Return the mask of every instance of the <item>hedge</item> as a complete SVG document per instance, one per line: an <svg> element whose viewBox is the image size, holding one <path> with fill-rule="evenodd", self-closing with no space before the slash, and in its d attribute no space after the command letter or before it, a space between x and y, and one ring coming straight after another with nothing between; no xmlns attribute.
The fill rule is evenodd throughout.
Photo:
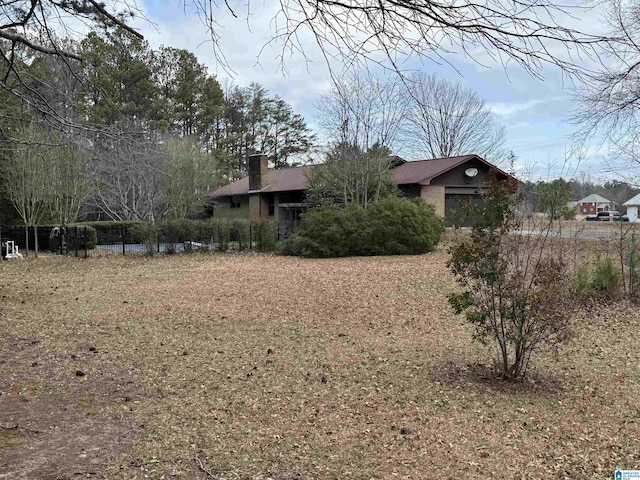
<svg viewBox="0 0 640 480"><path fill-rule="evenodd" d="M239 250L254 248L261 251L273 250L276 242L277 228L277 223L266 220L255 222L242 219L211 219L207 220L185 219L165 219L155 223L138 221L120 222L116 221L98 222L84 222L80 225L89 225L95 227L98 233L98 244L119 244L123 242L122 235L124 230L126 243L144 243L152 251L151 246L160 243L167 244L167 252L176 252L176 244L183 243L186 248L189 241L195 241L205 243L216 243L221 251L226 251L233 241ZM250 245L251 240L255 245Z"/></svg>
<svg viewBox="0 0 640 480"><path fill-rule="evenodd" d="M76 250L76 244L78 249L85 249L84 231L85 225L73 224L67 226L67 248L70 250ZM58 246L53 243L50 237L52 229L56 227L52 225L38 225L38 250L49 251L53 249L57 250ZM1 232L2 236L2 242L9 240L13 240L22 249L26 248L25 230L23 226L17 227L3 228ZM97 243L97 233L95 229L89 226L86 226L87 231L88 249L94 249ZM35 247L34 238L34 231L33 227L29 227L28 231L29 237L29 246L32 251ZM78 235L80 237L76 239L75 228L78 227Z"/></svg>
<svg viewBox="0 0 640 480"><path fill-rule="evenodd" d="M278 253L311 257L337 257L367 255L400 255L425 253L433 250L439 241L443 230L443 221L436 215L433 207L427 204L421 199L405 199L392 196L384 199L366 210L356 205L349 205L343 208L332 206L325 206L308 211L303 217L297 232L279 244L277 249Z"/></svg>
<svg viewBox="0 0 640 480"><path fill-rule="evenodd" d="M134 233L133 227L146 223L147 222L135 221L94 221L92 222L83 222L76 224L79 226L88 226L94 228L97 233L97 244L104 245L121 244L123 228L126 236L126 243L142 243L143 239L138 236Z"/></svg>

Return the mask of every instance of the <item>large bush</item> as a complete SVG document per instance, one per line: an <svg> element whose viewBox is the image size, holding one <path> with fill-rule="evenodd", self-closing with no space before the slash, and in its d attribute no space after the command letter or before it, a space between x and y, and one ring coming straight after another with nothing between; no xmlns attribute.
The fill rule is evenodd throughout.
<svg viewBox="0 0 640 480"><path fill-rule="evenodd" d="M304 216L297 232L294 244L286 240L278 250L285 253L295 252L310 257L337 257L363 255L393 255L426 253L432 250L439 241L443 228L442 220L436 216L433 208L420 199L404 199L396 197L387 197L368 209L353 205L342 208L334 206L326 206L308 211Z"/></svg>
<svg viewBox="0 0 640 480"><path fill-rule="evenodd" d="M84 249L86 244L86 248L93 249L97 244L97 232L95 228L85 225L77 225L73 224L66 227L67 231L67 250Z"/></svg>
<svg viewBox="0 0 640 480"><path fill-rule="evenodd" d="M76 224L79 226L88 226L94 228L97 234L97 244L104 245L121 244L123 232L125 233L126 243L139 243L144 240L135 233L137 230L133 228L145 223L140 221L95 221L93 222L84 222Z"/></svg>
<svg viewBox="0 0 640 480"><path fill-rule="evenodd" d="M417 254L431 251L438 243L443 230L443 221L436 216L434 208L420 199L407 200L391 196L386 198L375 204L372 209L367 211L367 219L369 232L367 240L372 254L377 255L394 255Z"/></svg>

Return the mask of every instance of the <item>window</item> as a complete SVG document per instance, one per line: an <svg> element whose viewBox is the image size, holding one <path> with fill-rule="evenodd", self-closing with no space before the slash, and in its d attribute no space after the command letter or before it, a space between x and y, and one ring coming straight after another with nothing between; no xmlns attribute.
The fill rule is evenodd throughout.
<svg viewBox="0 0 640 480"><path fill-rule="evenodd" d="M239 198L237 197L231 197L230 202L230 208L234 209L239 208L241 208L241 202Z"/></svg>

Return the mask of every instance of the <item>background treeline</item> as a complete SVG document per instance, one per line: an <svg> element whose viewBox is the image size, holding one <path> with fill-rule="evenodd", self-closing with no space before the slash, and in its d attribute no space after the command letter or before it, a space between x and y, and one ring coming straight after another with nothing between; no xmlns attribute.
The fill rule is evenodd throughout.
<svg viewBox="0 0 640 480"><path fill-rule="evenodd" d="M552 181L524 182L522 186L522 210L527 214L539 212L543 213L562 214L562 210L568 202L581 200L591 194L597 194L615 203L615 208L624 213L627 209L622 204L638 194L640 190L638 186L617 180L611 180L601 184L589 180L572 179L568 181L561 178Z"/></svg>
<svg viewBox="0 0 640 480"><path fill-rule="evenodd" d="M90 33L80 42L56 39L67 51L76 52L83 61L49 55L28 54L17 46L12 70L0 71L20 96L0 90L0 155L4 198L25 206L16 212L24 224L71 223L79 218L121 220L157 220L164 217L185 218L202 216L208 194L216 188L245 175L248 155L259 151L267 154L272 167L281 167L305 161L316 140L301 116L295 113L289 104L257 83L242 87L229 83L221 84L191 52L170 47L150 48L147 42L120 28ZM28 183L28 189L10 187Z"/></svg>

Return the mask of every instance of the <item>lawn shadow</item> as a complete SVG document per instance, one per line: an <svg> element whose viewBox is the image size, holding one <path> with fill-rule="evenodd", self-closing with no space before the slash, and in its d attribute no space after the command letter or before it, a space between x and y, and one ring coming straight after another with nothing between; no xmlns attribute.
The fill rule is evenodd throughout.
<svg viewBox="0 0 640 480"><path fill-rule="evenodd" d="M451 361L443 361L436 364L432 369L430 376L432 380L449 387L456 388L487 390L512 394L531 393L543 395L551 395L561 393L563 389L563 382L556 378L542 375L535 372L529 372L525 379L509 380L503 379L498 371L492 365Z"/></svg>

